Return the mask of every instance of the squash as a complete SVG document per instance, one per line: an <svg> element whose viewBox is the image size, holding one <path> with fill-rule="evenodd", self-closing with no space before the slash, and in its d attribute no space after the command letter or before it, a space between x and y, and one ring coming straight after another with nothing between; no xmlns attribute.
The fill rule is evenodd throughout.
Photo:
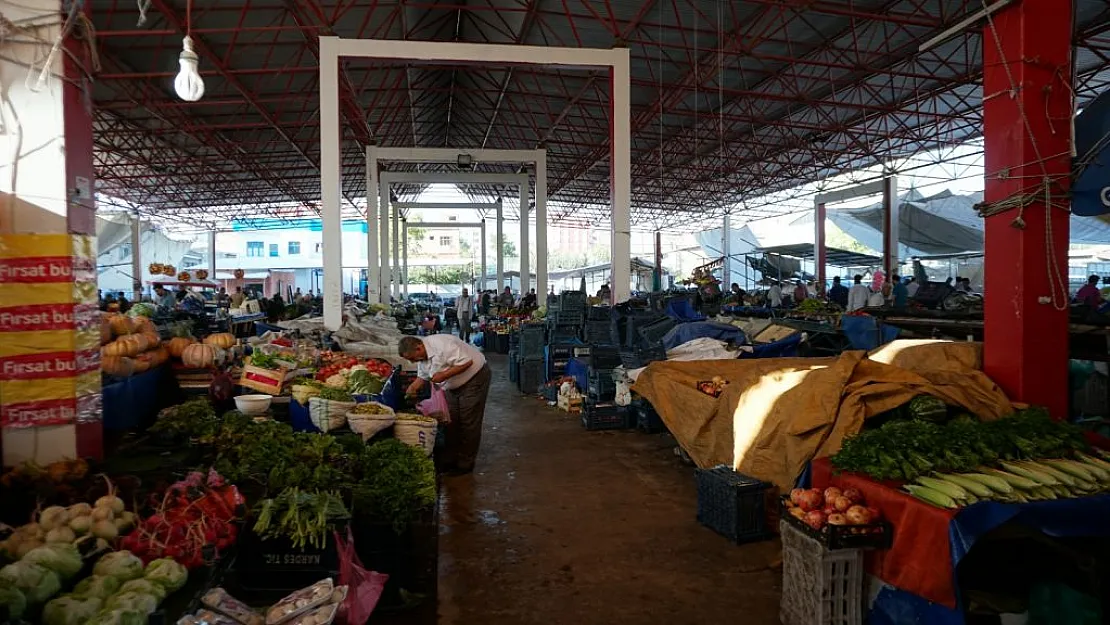
<svg viewBox="0 0 1110 625"><path fill-rule="evenodd" d="M185 349L191 345L197 343L195 338L178 336L162 343L172 357L180 359L182 356Z"/></svg>
<svg viewBox="0 0 1110 625"><path fill-rule="evenodd" d="M123 336L131 334L133 331L133 324L130 318L121 314L109 314L109 322L113 333L117 336Z"/></svg>
<svg viewBox="0 0 1110 625"><path fill-rule="evenodd" d="M135 367L134 362L131 358L123 356L104 356L101 360L101 368L104 373L119 377L126 377L130 376L134 373Z"/></svg>
<svg viewBox="0 0 1110 625"><path fill-rule="evenodd" d="M153 366L152 359L149 352L144 352L133 359L136 374L146 372Z"/></svg>
<svg viewBox="0 0 1110 625"><path fill-rule="evenodd" d="M237 344L237 340L232 333L214 333L204 339L204 343L222 349L228 349Z"/></svg>
<svg viewBox="0 0 1110 625"><path fill-rule="evenodd" d="M132 331L134 333L154 334L157 335L157 330L152 320L148 317L139 315L131 317Z"/></svg>
<svg viewBox="0 0 1110 625"><path fill-rule="evenodd" d="M169 361L170 355L167 349L163 346L159 346L149 352L154 355L153 359L155 366L160 366Z"/></svg>
<svg viewBox="0 0 1110 625"><path fill-rule="evenodd" d="M128 335L119 338L105 345L101 349L101 356L123 356L132 357L143 351L148 347L146 338L141 335Z"/></svg>
<svg viewBox="0 0 1110 625"><path fill-rule="evenodd" d="M185 366L192 368L207 368L215 365L217 357L217 348L208 344L193 344L184 348L181 358Z"/></svg>
<svg viewBox="0 0 1110 625"><path fill-rule="evenodd" d="M112 341L113 336L113 332L109 316L106 314L101 314L99 326L100 336L100 344L105 345Z"/></svg>

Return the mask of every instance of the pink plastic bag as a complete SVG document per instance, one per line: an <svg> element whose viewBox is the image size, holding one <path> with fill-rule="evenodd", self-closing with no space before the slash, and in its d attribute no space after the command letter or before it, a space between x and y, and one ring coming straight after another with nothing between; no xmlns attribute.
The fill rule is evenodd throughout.
<svg viewBox="0 0 1110 625"><path fill-rule="evenodd" d="M347 540L343 540L338 532L334 533L340 562L339 585L348 585L348 594L340 608L337 620L348 625L364 625L376 607L389 576L366 569L361 562L354 548L354 539L349 527L347 533Z"/></svg>
<svg viewBox="0 0 1110 625"><path fill-rule="evenodd" d="M430 398L422 401L418 403L417 408L424 416L428 416L436 418L440 423L451 423L451 417L445 391L441 389L438 385L433 384Z"/></svg>

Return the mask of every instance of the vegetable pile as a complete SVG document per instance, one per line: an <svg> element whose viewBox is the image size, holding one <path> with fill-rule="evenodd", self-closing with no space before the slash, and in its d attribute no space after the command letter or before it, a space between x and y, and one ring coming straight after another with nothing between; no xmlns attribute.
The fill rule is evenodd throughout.
<svg viewBox="0 0 1110 625"><path fill-rule="evenodd" d="M328 534L336 527L338 522L349 520L350 516L338 492L306 492L293 488L286 488L274 498L262 500L255 508L255 522L253 530L263 539L285 536L291 540L294 547L303 549L307 544L320 549L325 546Z"/></svg>
<svg viewBox="0 0 1110 625"><path fill-rule="evenodd" d="M879 510L867 506L860 491L854 488L841 489L836 487L828 487L823 491L819 489L793 489L788 498L784 502L789 514L815 530L821 530L830 525L842 525L864 526L878 522L882 518Z"/></svg>

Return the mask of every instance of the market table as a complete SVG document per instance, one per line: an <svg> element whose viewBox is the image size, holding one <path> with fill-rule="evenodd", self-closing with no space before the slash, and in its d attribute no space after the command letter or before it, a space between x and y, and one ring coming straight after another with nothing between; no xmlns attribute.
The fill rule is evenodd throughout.
<svg viewBox="0 0 1110 625"><path fill-rule="evenodd" d="M1036 529L1050 536L1110 536L1110 494L1071 499L1012 504L982 502L956 510L941 509L923 502L898 489L896 482L881 483L860 474L834 472L828 458L818 458L811 463L811 480L813 487L822 489L829 486L857 488L869 504L879 509L894 526L894 541L889 550L867 552L865 559L866 572L900 590L938 605L929 607L922 601L919 608L931 610L938 620L944 612L943 623L963 623L962 612L958 609L956 567L976 542L991 530L1011 521Z"/></svg>
<svg viewBox="0 0 1110 625"><path fill-rule="evenodd" d="M173 393L166 392L168 386L176 386L168 366L159 366L143 373L124 378L114 384L107 384L102 387L103 427L108 430L125 430L139 427L152 422L162 408L172 404L178 397Z"/></svg>

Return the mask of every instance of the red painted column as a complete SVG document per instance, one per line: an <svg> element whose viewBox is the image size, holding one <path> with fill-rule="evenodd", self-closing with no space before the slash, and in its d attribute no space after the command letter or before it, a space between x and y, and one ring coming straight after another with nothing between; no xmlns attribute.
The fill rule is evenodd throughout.
<svg viewBox="0 0 1110 625"><path fill-rule="evenodd" d="M1073 0L1022 0L996 13L983 30L984 76L985 200L990 205L1032 193L1023 210L1012 208L985 219L985 372L1015 400L1048 407L1055 419L1066 417L1068 388L1067 258L1069 233L1066 191L1070 169L1071 121L1073 113L1071 54ZM1046 196L1055 206L1046 206Z"/></svg>
<svg viewBox="0 0 1110 625"><path fill-rule="evenodd" d="M823 295L826 291L826 268L827 260L826 237L826 230L825 226L826 218L826 204L822 202L815 203L814 221L815 223L815 252L814 256L815 268L815 286L819 295Z"/></svg>

